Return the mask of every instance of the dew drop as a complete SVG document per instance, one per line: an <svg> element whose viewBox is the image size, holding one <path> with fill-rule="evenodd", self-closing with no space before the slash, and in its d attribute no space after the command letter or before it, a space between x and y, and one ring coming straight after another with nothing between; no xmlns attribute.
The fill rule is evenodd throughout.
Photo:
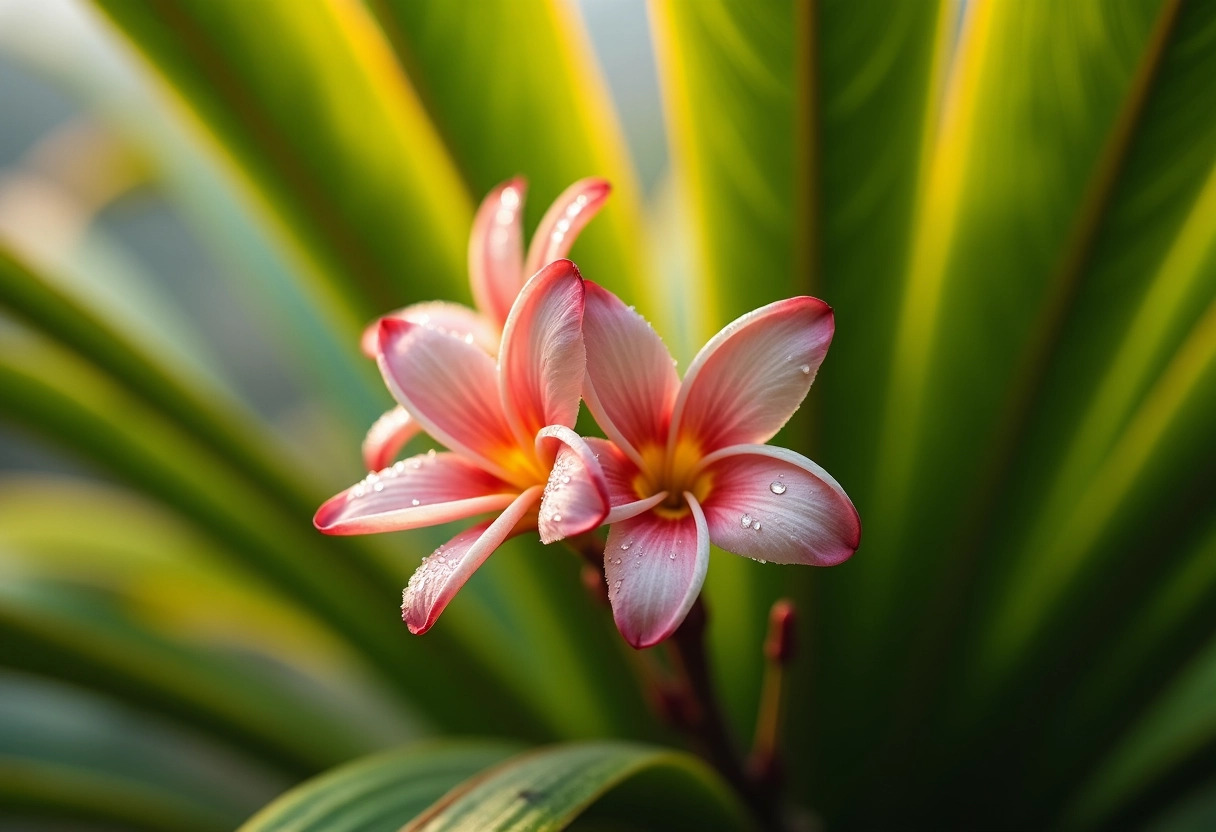
<svg viewBox="0 0 1216 832"><path fill-rule="evenodd" d="M619 558L616 558L612 561L614 565L619 565L622 563L622 559L618 557Z"/></svg>
<svg viewBox="0 0 1216 832"><path fill-rule="evenodd" d="M428 450L426 455L428 459L434 459L437 454L436 450L432 448Z"/></svg>
<svg viewBox="0 0 1216 832"><path fill-rule="evenodd" d="M761 564L767 564L767 560L765 559L758 559L758 562Z"/></svg>
<svg viewBox="0 0 1216 832"><path fill-rule="evenodd" d="M571 479L569 476L564 475L560 479L560 480L562 484L566 484L570 483Z"/></svg>
<svg viewBox="0 0 1216 832"><path fill-rule="evenodd" d="M631 542L625 542L620 545L620 549L623 551L628 551L631 545Z"/></svg>
<svg viewBox="0 0 1216 832"><path fill-rule="evenodd" d="M757 531L761 530L761 521L757 519L752 523L751 528Z"/></svg>
<svg viewBox="0 0 1216 832"><path fill-rule="evenodd" d="M561 522L562 518L562 514L555 514L557 513L553 514L551 518L553 522Z"/></svg>
<svg viewBox="0 0 1216 832"><path fill-rule="evenodd" d="M373 490L376 492L382 492L384 489L384 483L377 481L373 486Z"/></svg>
<svg viewBox="0 0 1216 832"><path fill-rule="evenodd" d="M411 505L415 507L419 506L420 504L420 500L416 498L415 498L411 500Z"/></svg>
<svg viewBox="0 0 1216 832"><path fill-rule="evenodd" d="M809 375L811 370L810 366L807 364L802 364L799 368L800 372L804 375Z"/></svg>
<svg viewBox="0 0 1216 832"><path fill-rule="evenodd" d="M752 521L751 515L746 513L741 516L740 523L742 528L747 528L751 525Z"/></svg>
<svg viewBox="0 0 1216 832"><path fill-rule="evenodd" d="M669 558L670 560L674 560L676 559L676 555L674 551L669 554Z"/></svg>
<svg viewBox="0 0 1216 832"><path fill-rule="evenodd" d="M784 494L788 488L783 482L777 481L770 482L769 488L772 493L778 495Z"/></svg>

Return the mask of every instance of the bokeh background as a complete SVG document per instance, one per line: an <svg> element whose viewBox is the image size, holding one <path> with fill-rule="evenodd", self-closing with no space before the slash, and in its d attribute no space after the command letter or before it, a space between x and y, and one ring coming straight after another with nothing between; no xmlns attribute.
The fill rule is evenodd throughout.
<svg viewBox="0 0 1216 832"><path fill-rule="evenodd" d="M803 614L785 747L789 796L830 828L1207 828L1216 823L1216 79L1216 4L1203 0L919 0L915 2L550 0L518 2L0 0L0 828L232 828L293 784L355 757L426 738L496 737L527 744L614 738L680 747L632 682L630 653L581 586L578 559L560 548L513 540L476 575L431 634L416 640L397 621L398 592L414 567L451 529L357 539L322 539L309 520L319 501L360 478L359 439L391 399L356 345L364 321L415 299L469 300L463 252L474 205L495 184L519 173L529 178L528 227L575 178L606 176L615 194L571 254L586 275L618 292L652 320L683 367L714 331L747 310L793 294L816 294L836 308L837 338L806 406L775 441L813 456L846 487L863 516L863 548L832 571L761 565L715 551L706 590L715 673L735 733L749 737L760 695L765 614L776 597L793 596Z"/></svg>

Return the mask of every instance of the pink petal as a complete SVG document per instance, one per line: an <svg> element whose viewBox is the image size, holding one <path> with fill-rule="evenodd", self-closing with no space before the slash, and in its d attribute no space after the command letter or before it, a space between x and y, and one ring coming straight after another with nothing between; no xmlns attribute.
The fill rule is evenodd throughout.
<svg viewBox="0 0 1216 832"><path fill-rule="evenodd" d="M369 471L378 471L391 465L401 448L422 429L403 407L398 406L388 411L378 418L369 430L362 445L364 463Z"/></svg>
<svg viewBox="0 0 1216 832"><path fill-rule="evenodd" d="M814 462L790 450L768 446L750 445L724 448L706 457L702 464L712 476L712 489L703 504L713 544L726 550L755 559L787 564L835 565L849 558L860 544L861 525L854 506L838 483Z"/></svg>
<svg viewBox="0 0 1216 832"><path fill-rule="evenodd" d="M634 483L639 473L639 467L623 453L617 445L610 441L596 437L589 437L584 440L592 451L603 473L608 491L610 506L614 506L629 504L651 495L639 495L636 491Z"/></svg>
<svg viewBox="0 0 1216 832"><path fill-rule="evenodd" d="M417 303L378 317L365 328L359 344L367 358L374 359L379 348L379 322L389 317L428 327L437 332L463 339L469 343L477 345L491 355L499 353L499 326L485 316L457 303L448 303L444 300L428 300L428 303Z"/></svg>
<svg viewBox="0 0 1216 832"><path fill-rule="evenodd" d="M588 178L579 181L568 187L552 204L542 219L530 244L523 274L526 279L547 264L566 256L582 228L594 217L610 194L611 186L605 179Z"/></svg>
<svg viewBox="0 0 1216 832"><path fill-rule="evenodd" d="M480 524L459 534L422 561L403 592L402 617L412 633L421 635L432 626L447 605L473 573L505 539L526 529L520 523L540 496L542 488L535 486L520 494L493 522Z"/></svg>
<svg viewBox="0 0 1216 832"><path fill-rule="evenodd" d="M430 452L397 463L377 473L370 474L364 480L327 501L315 512L314 525L325 534L346 535L407 530L449 522L504 508L518 495L517 490L455 454Z"/></svg>
<svg viewBox="0 0 1216 832"><path fill-rule="evenodd" d="M375 359L379 344L379 323L385 318L395 318L428 327L441 333L451 335L477 345L492 355L497 353L500 335L499 326L493 321L473 310L459 304L440 301L435 301L411 305L383 316L370 324L364 329L361 339L361 349L367 357Z"/></svg>
<svg viewBox="0 0 1216 832"><path fill-rule="evenodd" d="M669 443L674 446L678 434L696 438L705 452L733 444L766 442L780 429L801 404L828 349L834 329L832 308L816 298L798 297L767 305L738 319L722 330L702 349L689 367L674 409Z"/></svg>
<svg viewBox="0 0 1216 832"><path fill-rule="evenodd" d="M530 443L541 429L550 425L573 426L577 415L586 364L582 332L584 297L583 281L575 265L565 259L547 266L530 279L519 295L504 328L499 364L499 382L503 408L521 443Z"/></svg>
<svg viewBox="0 0 1216 832"><path fill-rule="evenodd" d="M670 415L680 384L670 355L657 334L645 320L612 293L591 282L586 282L586 297L583 330L587 353L587 380L584 392L588 407L603 430L637 463L641 461L638 451L648 445L663 445L666 439Z"/></svg>
<svg viewBox="0 0 1216 832"><path fill-rule="evenodd" d="M709 535L705 517L694 497L685 493L691 511L679 519L666 519L652 512L612 525L605 550L605 570L615 621L624 638L636 648L649 647L667 638L679 627L698 594L705 578L709 553Z"/></svg>
<svg viewBox="0 0 1216 832"><path fill-rule="evenodd" d="M493 359L482 350L461 340L409 322L388 318L381 321L379 366L390 391L432 438L504 480L511 481L520 476L499 462L517 453L517 445L497 397L493 394L498 384L498 372Z"/></svg>
<svg viewBox="0 0 1216 832"><path fill-rule="evenodd" d="M536 438L537 454L554 459L548 481L545 487L539 514L538 528L542 542L546 544L596 528L603 523L609 509L608 489L603 472L591 449L581 437L568 428L561 426L550 426L541 430Z"/></svg>
<svg viewBox="0 0 1216 832"><path fill-rule="evenodd" d="M470 237L468 255L471 289L477 306L499 329L506 320L512 305L530 272L523 272L522 214L526 184L522 178L515 178L497 187L484 199L476 215Z"/></svg>

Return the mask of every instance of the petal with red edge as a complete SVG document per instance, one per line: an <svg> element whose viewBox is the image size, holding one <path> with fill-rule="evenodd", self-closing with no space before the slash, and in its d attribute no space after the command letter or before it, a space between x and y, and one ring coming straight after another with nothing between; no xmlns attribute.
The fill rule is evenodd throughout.
<svg viewBox="0 0 1216 832"><path fill-rule="evenodd" d="M529 281L520 293L505 326L499 358L499 387L503 407L522 445L530 443L542 428L551 425L573 426L577 415L586 365L582 329L584 298L583 280L573 262L562 260L546 266Z"/></svg>
<svg viewBox="0 0 1216 832"><path fill-rule="evenodd" d="M470 238L468 253L470 283L476 305L499 329L503 325L528 273L523 272L523 242L522 223L523 205L526 186L523 178L515 178L497 187L483 200L475 218Z"/></svg>
<svg viewBox="0 0 1216 832"><path fill-rule="evenodd" d="M540 222L529 247L523 274L526 279L549 263L566 257L580 231L598 212L611 192L611 186L605 179L587 178L572 184L552 204Z"/></svg>
<svg viewBox="0 0 1216 832"><path fill-rule="evenodd" d="M587 354L587 381L585 399L598 424L630 456L640 463L638 451L648 445L662 446L666 441L669 419L680 385L670 354L653 328L640 316L612 293L587 281L583 330Z"/></svg>
<svg viewBox="0 0 1216 832"><path fill-rule="evenodd" d="M816 298L798 297L767 305L734 321L711 339L690 365L674 407L669 446L674 446L677 435L692 437L704 452L734 444L766 442L784 425L804 399L829 346L835 328L831 307Z"/></svg>
<svg viewBox="0 0 1216 832"><path fill-rule="evenodd" d="M703 502L713 544L724 549L750 558L786 564L835 565L849 558L860 544L860 520L852 503L838 483L813 461L784 448L751 445L728 447L705 457L703 470L711 477L710 493Z"/></svg>
<svg viewBox="0 0 1216 832"><path fill-rule="evenodd" d="M398 531L435 525L502 509L514 500L519 491L455 454L430 452L397 463L367 477L362 481L325 502L316 513L313 524L322 532L335 535L346 535Z"/></svg>
<svg viewBox="0 0 1216 832"><path fill-rule="evenodd" d="M404 408L398 406L380 416L369 430L362 444L362 452L365 466L370 471L378 471L391 465L397 454L406 443L421 431L421 427Z"/></svg>
<svg viewBox="0 0 1216 832"><path fill-rule="evenodd" d="M540 496L541 486L534 486L521 494L492 522L478 525L459 534L422 561L403 592L402 617L412 633L421 635L430 628L457 592L475 571L505 539L526 529L520 523Z"/></svg>
<svg viewBox="0 0 1216 832"><path fill-rule="evenodd" d="M589 437L584 440L592 451L604 475L608 490L610 506L616 506L631 503L649 495L639 495L634 488L634 483L639 473L639 467L631 460L611 441L595 437Z"/></svg>
<svg viewBox="0 0 1216 832"><path fill-rule="evenodd" d="M581 437L568 428L560 426L551 426L541 430L537 435L536 444L538 454L553 458L549 479L544 490L539 514L538 527L542 542L546 544L593 529L602 524L609 510L608 489L603 472L591 449Z"/></svg>
<svg viewBox="0 0 1216 832"><path fill-rule="evenodd" d="M700 592L707 570L709 551L709 532L701 509L691 494L685 494L690 510L681 517L670 519L649 512L613 525L605 548L605 570L614 617L619 630L627 641L636 648L649 647L667 638L679 627Z"/></svg>
<svg viewBox="0 0 1216 832"><path fill-rule="evenodd" d="M421 325L475 344L493 356L498 351L500 335L499 326L480 313L459 304L439 301L411 305L385 315L368 325L362 333L361 348L366 357L375 359L379 346L379 324L385 318L394 318Z"/></svg>
<svg viewBox="0 0 1216 832"><path fill-rule="evenodd" d="M499 399L491 393L497 388L497 369L492 358L476 346L425 327L396 319L384 319L381 323L381 342L378 362L383 376L391 392L432 438L505 480L518 479L518 472L502 463L517 454L517 445L502 410Z"/></svg>

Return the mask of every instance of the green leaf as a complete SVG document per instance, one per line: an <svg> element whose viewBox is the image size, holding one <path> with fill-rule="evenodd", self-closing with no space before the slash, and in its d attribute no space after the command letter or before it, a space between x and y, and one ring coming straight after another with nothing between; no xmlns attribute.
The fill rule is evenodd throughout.
<svg viewBox="0 0 1216 832"><path fill-rule="evenodd" d="M310 774L369 750L371 745L346 723L340 710L329 710L309 701L307 685L284 664L277 679L246 658L167 637L144 619L130 614L121 604L122 599L68 585L8 581L0 595L0 665L72 682L116 696L148 711L160 713L193 726L295 776Z"/></svg>
<svg viewBox="0 0 1216 832"><path fill-rule="evenodd" d="M526 210L527 227L534 227L552 200L571 183L588 175L607 178L614 191L602 211L581 233L571 255L586 277L617 291L626 292L657 322L667 314L643 261L645 230L638 184L588 39L572 7L561 0L539 0L527 3L494 0L478 3L477 14L443 0L376 0L369 5L401 59L475 197L514 175L524 174L530 184Z"/></svg>
<svg viewBox="0 0 1216 832"><path fill-rule="evenodd" d="M472 204L443 146L382 37L362 7L357 3L271 4L252 16L244 4L227 0L157 0L152 6L100 0L96 4L122 31L180 95L180 100L209 132L298 253L321 274L316 298L344 309L353 326L409 299L444 296L463 284L466 241ZM267 33L272 33L276 60L266 60Z"/></svg>
<svg viewBox="0 0 1216 832"><path fill-rule="evenodd" d="M302 784L270 803L241 827L241 832L377 832L395 832L406 822L458 784L507 758L517 750L511 745L452 741L423 743L384 753L348 764Z"/></svg>
<svg viewBox="0 0 1216 832"><path fill-rule="evenodd" d="M736 4L715 0L699 3L665 2L654 5L652 13L661 80L665 96L671 158L681 196L693 219L696 258L686 290L695 286L699 302L681 307L682 314L693 318L692 337L699 346L722 325L757 306L792 294L795 287L807 288L810 263L805 224L810 206L801 202L815 150L809 142L796 145L803 92L796 74L799 47L806 45L807 26L793 2Z"/></svg>
<svg viewBox="0 0 1216 832"><path fill-rule="evenodd" d="M456 788L405 827L404 832L432 832L464 830L480 832L545 832L562 829L602 800L594 814L598 820L627 821L634 829L693 830L736 830L753 828L736 797L703 762L686 754L658 748L620 743L590 743L541 749L514 758Z"/></svg>
<svg viewBox="0 0 1216 832"><path fill-rule="evenodd" d="M122 828L151 822L138 816L155 815L166 807L211 828L231 829L285 786L285 780L243 756L146 713L133 710L94 693L19 674L0 672L0 761L20 774L0 801L0 812L11 823L18 803L25 803L25 815L53 824L56 817L61 825L69 806L80 821L100 821L116 810L130 812L130 820ZM92 801L76 786L101 779L100 787L111 786L117 791L118 801Z"/></svg>
<svg viewBox="0 0 1216 832"><path fill-rule="evenodd" d="M99 822L117 825L121 828L154 832L170 829L186 832L217 832L228 828L228 817L201 803L184 800L149 787L144 783L113 777L103 770L84 771L72 766L42 764L0 755L0 805L7 818L41 818L64 822Z"/></svg>
<svg viewBox="0 0 1216 832"><path fill-rule="evenodd" d="M1210 356L1204 330L1212 294L1208 184L1216 157L1216 117L1210 83L1216 17L1210 4L1083 2L1062 19L1054 3L969 3L947 81L946 104L925 171L886 384L883 425L871 478L870 522L855 588L840 601L857 634L847 661L860 669L902 664L903 685L871 686L878 698L854 702L856 719L907 753L929 735L949 759L915 768L927 772L967 761L974 783L1021 783L1031 777L1044 702L1056 700L1045 681L1072 670L1094 633L1067 627L1104 606L1094 580L1127 582L1124 596L1138 602L1144 547L1180 539L1204 516L1204 501L1179 502L1210 479L1211 449L1198 426L1211 419ZM960 741L999 723L991 765L979 767ZM866 719L864 713L893 713L899 728ZM1010 814L1012 822L1035 826L1046 816ZM929 795L920 780L907 782L910 795ZM1031 810L1018 793L1011 813ZM1144 340L1126 344L1131 326Z"/></svg>
<svg viewBox="0 0 1216 832"><path fill-rule="evenodd" d="M203 136L180 118L180 109L171 106L172 97L136 56L115 46L111 30L103 22L66 5L46 4L17 15L0 32L0 45L8 57L71 95L90 116L141 158L165 195L189 222L220 266L217 275L234 295L256 304L267 331L283 332L291 340L286 355L299 357L299 362L283 361L284 369L302 387L327 396L327 404L356 419L355 430L362 430L384 409L386 398L377 372L357 349L358 325L330 305L309 302L310 275L295 270L229 176ZM78 254L80 277L110 296L119 278L99 271L89 251ZM155 323L175 341L180 341L184 331L175 320L157 314ZM148 306L144 293L124 292L121 302ZM194 342L178 344L179 352L194 352Z"/></svg>
<svg viewBox="0 0 1216 832"><path fill-rule="evenodd" d="M1186 786L1210 773L1210 765L1202 765L1179 778L1179 770L1204 753L1210 758L1216 743L1216 646L1209 642L1197 659L1171 682L1168 688L1143 717L1128 727L1120 743L1095 771L1093 777L1076 794L1063 819L1072 828L1094 828L1115 821L1125 823L1131 818L1126 812L1135 811L1137 821L1172 802ZM1163 794L1151 795L1152 787L1160 789ZM1152 801L1146 805L1142 802L1147 796Z"/></svg>

